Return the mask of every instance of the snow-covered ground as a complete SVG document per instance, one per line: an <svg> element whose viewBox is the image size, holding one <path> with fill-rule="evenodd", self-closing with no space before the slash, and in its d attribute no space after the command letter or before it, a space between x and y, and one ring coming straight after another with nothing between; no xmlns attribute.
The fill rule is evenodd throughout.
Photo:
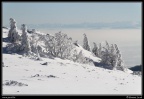
<svg viewBox="0 0 144 99"><path fill-rule="evenodd" d="M83 64L75 63L69 60L63 60L58 58L52 59L44 58L43 57L41 61L30 59L17 54L7 54L3 53L3 57L4 67L2 67L2 75L3 85L2 90L4 95L11 94L15 95L20 94L24 95L33 94L47 95L54 94L90 94L101 95L105 94L114 95L126 95L141 94L142 85L141 76L134 75L124 72L116 70L110 70L88 65ZM3 30L3 38L7 37L7 30ZM7 83L11 81L15 81L18 83L13 83L9 84ZM3 48L8 43L4 42L3 42ZM47 66L43 64L47 62Z"/></svg>

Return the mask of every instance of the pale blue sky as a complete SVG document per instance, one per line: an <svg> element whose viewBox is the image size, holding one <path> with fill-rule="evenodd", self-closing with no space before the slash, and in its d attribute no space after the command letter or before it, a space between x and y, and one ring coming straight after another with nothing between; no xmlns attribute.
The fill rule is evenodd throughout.
<svg viewBox="0 0 144 99"><path fill-rule="evenodd" d="M72 2L36 2L38 3L34 2L3 2L2 5L2 11L3 11L2 15L3 21L3 25L5 25L9 24L9 18L13 18L16 19L17 23L22 24L22 23L29 24L37 24L50 23L69 24L78 23L82 23L89 22L87 23L106 22L128 22L126 21L135 22L133 23L141 22L141 16L142 18L141 11L141 2L116 2L112 3L108 2L78 2L80 3Z"/></svg>

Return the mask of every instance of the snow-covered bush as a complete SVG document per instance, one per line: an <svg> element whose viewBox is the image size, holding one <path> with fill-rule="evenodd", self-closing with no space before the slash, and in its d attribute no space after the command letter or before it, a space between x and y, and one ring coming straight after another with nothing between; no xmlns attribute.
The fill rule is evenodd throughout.
<svg viewBox="0 0 144 99"><path fill-rule="evenodd" d="M71 51L71 54L72 56L70 60L74 61L75 62L82 63L83 59L84 59L82 53L82 51L79 52L75 49Z"/></svg>
<svg viewBox="0 0 144 99"><path fill-rule="evenodd" d="M84 64L91 64L92 62L93 61L89 61L91 60L85 57L84 56L81 50L79 53L79 54L76 55L76 62Z"/></svg>
<svg viewBox="0 0 144 99"><path fill-rule="evenodd" d="M58 57L64 59L70 59L70 53L71 55L70 51L72 50L73 46L72 42L72 38L69 38L66 34L59 32L57 34L56 32L54 36L49 34L44 35L35 33L32 34L30 44L31 48L31 52L35 53L35 55L36 53L38 57Z"/></svg>
<svg viewBox="0 0 144 99"><path fill-rule="evenodd" d="M6 47L7 54L8 53L17 53L21 51L20 49L21 45L17 43L10 43L12 44L8 44Z"/></svg>
<svg viewBox="0 0 144 99"><path fill-rule="evenodd" d="M72 53L70 53L73 48L73 44L72 39L67 36L67 35L60 32L55 34L56 46L57 44L56 48L58 52L57 54L58 56L59 57L63 59L69 59L70 58L70 54Z"/></svg>
<svg viewBox="0 0 144 99"><path fill-rule="evenodd" d="M72 49L70 53L71 53L71 57L70 60L72 60L72 61L80 63L85 64L93 65L93 61L95 61L91 58L94 57L94 55L92 55L92 53L84 49L82 49L84 48L80 46L77 42L76 40L73 44L74 44L74 48ZM92 56L93 57L91 57L91 56Z"/></svg>
<svg viewBox="0 0 144 99"><path fill-rule="evenodd" d="M15 19L11 18L10 19L10 29L8 35L9 40L13 43L18 43L20 39L20 35L18 33Z"/></svg>
<svg viewBox="0 0 144 99"><path fill-rule="evenodd" d="M47 34L45 43L46 47L46 51L48 52L55 57L58 57L64 59L69 59L71 49L73 48L72 39L67 36L66 34L59 32L57 34L56 32L54 36L48 35Z"/></svg>
<svg viewBox="0 0 144 99"><path fill-rule="evenodd" d="M86 34L82 34L84 35L83 46L84 49L90 51L90 47L88 41Z"/></svg>

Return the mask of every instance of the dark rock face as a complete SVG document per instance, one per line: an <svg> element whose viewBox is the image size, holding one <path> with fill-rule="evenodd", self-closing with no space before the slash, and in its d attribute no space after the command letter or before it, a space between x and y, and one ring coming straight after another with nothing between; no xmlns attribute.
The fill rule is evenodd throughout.
<svg viewBox="0 0 144 99"><path fill-rule="evenodd" d="M128 69L131 69L129 70L136 71L141 71L142 69L141 70L142 65L137 65Z"/></svg>
<svg viewBox="0 0 144 99"><path fill-rule="evenodd" d="M26 84L19 82L11 80L6 82L2 85L7 86L28 86L28 84Z"/></svg>
<svg viewBox="0 0 144 99"><path fill-rule="evenodd" d="M113 68L113 67L103 63L93 62L96 67L99 67L112 70Z"/></svg>
<svg viewBox="0 0 144 99"><path fill-rule="evenodd" d="M4 26L1 28L7 29L9 28Z"/></svg>
<svg viewBox="0 0 144 99"><path fill-rule="evenodd" d="M48 65L48 63L46 62L42 64L40 65Z"/></svg>

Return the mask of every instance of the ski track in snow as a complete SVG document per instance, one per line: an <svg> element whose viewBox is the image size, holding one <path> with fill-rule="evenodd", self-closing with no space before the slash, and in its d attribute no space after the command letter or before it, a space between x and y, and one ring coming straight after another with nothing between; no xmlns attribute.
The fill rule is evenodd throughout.
<svg viewBox="0 0 144 99"><path fill-rule="evenodd" d="M3 83L7 82L11 80L23 83L29 85L27 86L9 86L3 85L2 90L4 95L10 94L15 95L20 94L24 95L33 94L47 95L52 94L93 94L97 95L104 94L120 95L128 94L132 95L133 94L141 94L141 77L136 75L134 75L120 71L116 70L109 70L102 68L97 67L83 64L75 63L69 60L64 60L57 58L54 59L42 58L42 61L36 61L27 57L24 57L20 55L16 54L4 54L3 52L3 57L4 67L2 67ZM3 29L3 37L6 37L7 35L6 33L7 31ZM6 42L3 42L3 47L6 46ZM46 62L47 62L47 65L41 65Z"/></svg>

